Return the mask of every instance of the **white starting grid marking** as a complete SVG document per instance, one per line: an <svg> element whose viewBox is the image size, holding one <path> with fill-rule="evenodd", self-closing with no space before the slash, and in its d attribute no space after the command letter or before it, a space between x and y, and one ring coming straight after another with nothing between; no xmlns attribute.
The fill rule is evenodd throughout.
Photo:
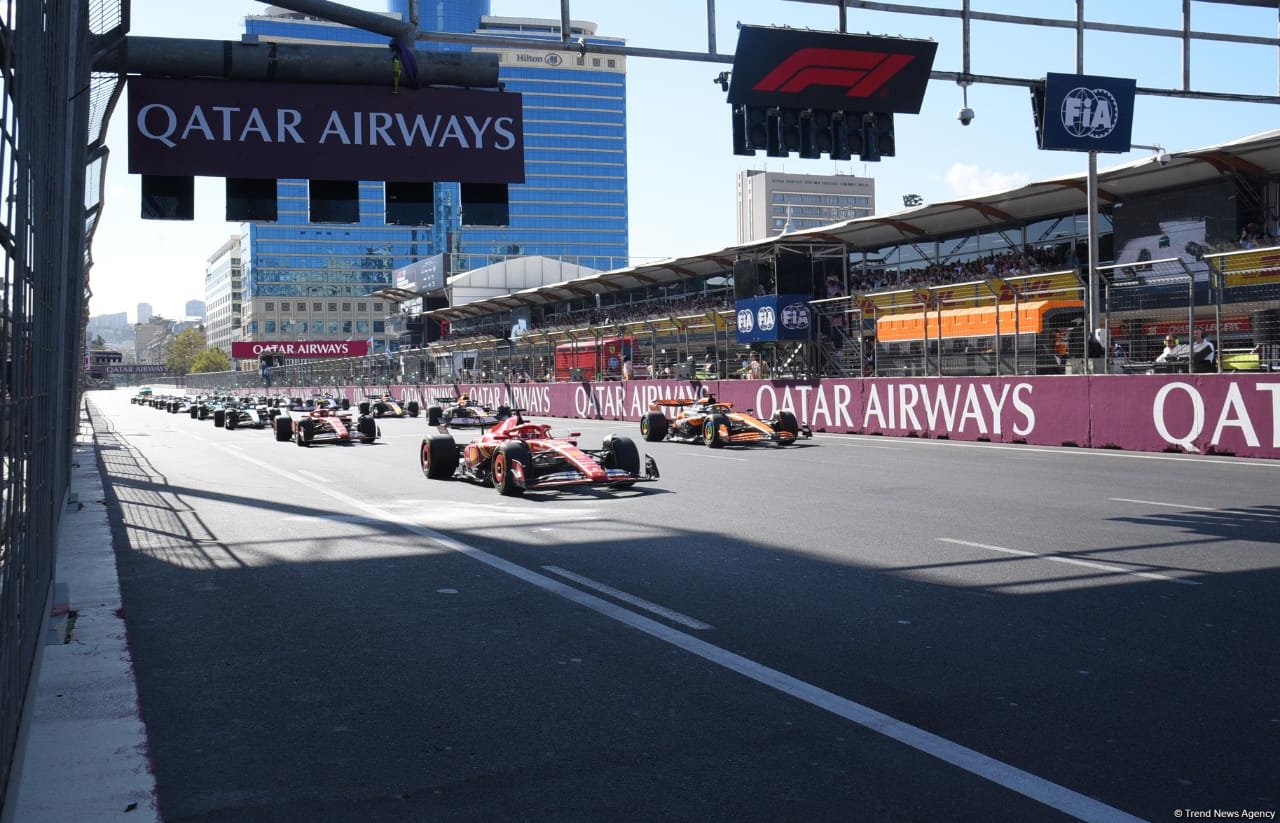
<svg viewBox="0 0 1280 823"><path fill-rule="evenodd" d="M1068 557L1057 556L969 541L943 537L938 537L938 541L1019 556L1027 557L1102 570L1110 573L1133 576L1184 585L1200 585L1200 582L1149 572L1137 571L1120 566Z"/></svg>
<svg viewBox="0 0 1280 823"><path fill-rule="evenodd" d="M1082 794L840 696L603 599L431 529L333 488L328 482L318 483L302 478L295 481L359 511L363 511L448 549L685 651L791 697L814 706L1030 799L1082 820L1122 823L1141 823L1141 819ZM210 446L280 476L293 479L293 474L272 464L226 448L221 443Z"/></svg>
<svg viewBox="0 0 1280 823"><path fill-rule="evenodd" d="M705 630L713 628L711 625L667 608L556 566L541 566L544 570L570 580L619 600L663 617L671 621L696 630Z"/></svg>

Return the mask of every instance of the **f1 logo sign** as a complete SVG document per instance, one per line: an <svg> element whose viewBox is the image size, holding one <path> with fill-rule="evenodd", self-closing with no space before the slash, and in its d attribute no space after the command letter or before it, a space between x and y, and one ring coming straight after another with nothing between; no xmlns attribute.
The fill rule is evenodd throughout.
<svg viewBox="0 0 1280 823"><path fill-rule="evenodd" d="M805 48L793 53L753 86L753 91L798 94L813 86L833 86L846 89L845 97L868 98L884 87L887 82L905 68L915 58L909 54L842 50L825 48Z"/></svg>
<svg viewBox="0 0 1280 823"><path fill-rule="evenodd" d="M935 41L785 28L740 25L727 102L735 106L777 107L813 110L919 114L938 45Z"/></svg>

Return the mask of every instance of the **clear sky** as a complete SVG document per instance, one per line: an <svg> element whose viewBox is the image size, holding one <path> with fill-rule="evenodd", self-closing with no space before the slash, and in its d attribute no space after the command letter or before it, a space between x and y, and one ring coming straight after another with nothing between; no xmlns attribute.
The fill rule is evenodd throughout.
<svg viewBox="0 0 1280 823"><path fill-rule="evenodd" d="M962 89L947 81L930 81L921 114L896 117L897 156L876 163L737 156L732 153L729 107L714 77L728 65L634 58L628 63L628 114L630 249L633 258L650 259L711 251L735 244L735 173L749 168L812 174L844 173L875 177L879 213L899 211L906 193L937 202L1086 170L1086 154L1040 151L1036 146L1028 91L1021 87L981 85L970 87L967 100L977 116L968 128L957 123ZM120 101L109 132L111 150L104 214L93 246L91 315L126 312L133 322L138 302L150 302L157 313L179 319L187 299L203 299L206 260L239 226L224 222L223 181L197 178L195 222L139 220L139 178L126 174L125 100ZM1133 142L1162 145L1172 152L1198 148L1280 128L1277 106L1138 96ZM570 0L572 19L597 22L599 34L625 37L631 46L686 51L706 50L706 4L700 0ZM1074 31L974 23L970 56L972 74L1027 78L1077 71ZM1180 40L1102 33L1086 34L1083 69L1086 74L1136 78L1139 87L1178 88L1182 77ZM171 0L132 0L132 31L135 35L239 40L246 14L261 14L267 4L245 0L220 0L216 3L178 3ZM1280 61L1276 48L1205 42L1192 46L1192 87L1200 90L1277 95ZM738 23L838 30L838 10L832 6L782 0L716 0L717 50L730 56L736 49ZM955 19L849 10L849 32L936 39L939 44L935 70L958 71L962 68L961 26ZM1277 37L1277 11L1193 0L1193 30ZM1090 20L1180 30L1182 0L1092 0L1085 5ZM971 0L974 11L1075 19L1075 0ZM491 0L493 15L560 18L560 0ZM1128 155L1100 155L1102 169L1150 154L1138 149ZM910 5L960 9L961 0L911 0ZM349 7L385 11L385 0L344 0Z"/></svg>

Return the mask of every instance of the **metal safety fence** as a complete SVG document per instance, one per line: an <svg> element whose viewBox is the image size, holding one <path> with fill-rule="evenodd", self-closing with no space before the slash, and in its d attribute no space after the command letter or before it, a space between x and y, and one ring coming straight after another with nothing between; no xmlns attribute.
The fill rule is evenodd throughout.
<svg viewBox="0 0 1280 823"><path fill-rule="evenodd" d="M83 331L87 305L88 246L100 210L107 116L118 95L118 77L92 75L93 56L111 49L125 37L127 9L121 2L56 2L52 0L5 0L0 8L0 352L0 780L0 808L8 795L26 703L30 691L52 589L57 532L67 496L73 449L78 431Z"/></svg>
<svg viewBox="0 0 1280 823"><path fill-rule="evenodd" d="M449 337L424 347L345 359L301 360L264 370L187 375L185 385L192 390L367 387L371 393L387 386L467 383L585 381L657 378L700 380L748 377L757 359L764 376L788 379L845 377L990 376L1169 372L1206 370L1191 361L1191 333L1198 328L1218 352L1211 371L1280 370L1280 248L1207 255L1197 262L1174 258L1098 267L1100 317L1089 325L1086 281L1076 269L999 277L812 300L813 334L801 341L748 345L737 342L734 311L725 310L683 315L656 315L623 323L531 330L508 339L482 334ZM1173 335L1186 350L1163 358L1164 340Z"/></svg>

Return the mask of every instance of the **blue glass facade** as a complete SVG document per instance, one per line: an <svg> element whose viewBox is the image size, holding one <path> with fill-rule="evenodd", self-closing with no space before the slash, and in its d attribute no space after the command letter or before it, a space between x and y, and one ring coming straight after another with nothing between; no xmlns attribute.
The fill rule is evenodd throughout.
<svg viewBox="0 0 1280 823"><path fill-rule="evenodd" d="M309 223L307 180L281 180L278 184L278 221L243 226L242 259L246 305L245 332L250 338L265 339L279 334L286 318L294 335L301 334L299 323L305 321L308 335L347 336L342 330L370 317L328 316L329 298L356 300L355 311L369 294L391 285L394 269L443 251L452 251L454 272L487 265L513 255L544 255L599 269L619 268L628 264L625 58L552 50L560 46L559 21L489 17L489 0L439 0L419 3L421 30L496 34L529 39L528 49L496 47L504 88L523 94L526 183L509 186L509 226L466 226L457 183L436 183L434 225L417 227L386 225L382 182L359 183L359 224ZM265 40L385 44L387 38L288 13L246 19L246 32ZM407 15L408 0L390 0L387 10ZM295 309L292 318L280 316L280 305ZM429 49L466 48L458 45L431 44ZM313 305L324 306L324 317L309 312ZM620 42L585 33L589 41ZM296 307L307 306L309 317L298 317ZM276 314L263 307L270 298Z"/></svg>

